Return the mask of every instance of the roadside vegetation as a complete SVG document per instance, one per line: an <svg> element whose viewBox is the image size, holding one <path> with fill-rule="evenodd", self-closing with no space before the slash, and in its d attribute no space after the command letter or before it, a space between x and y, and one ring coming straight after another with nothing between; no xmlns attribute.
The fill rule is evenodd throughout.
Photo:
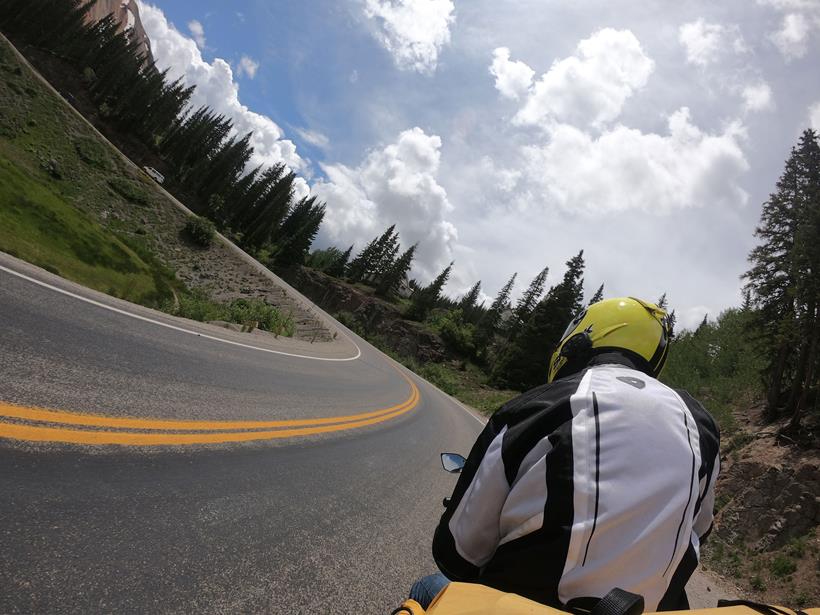
<svg viewBox="0 0 820 615"><path fill-rule="evenodd" d="M16 256L60 276L115 297L199 321L222 320L288 337L294 334L293 319L258 298L213 301L202 291L187 288L157 256L144 225L130 223L130 219L154 220L163 201L150 182L126 166L110 147L74 118L42 85L21 69L6 44L0 43L0 251ZM207 218L191 217L186 235L202 249L214 239L214 226ZM135 214L125 218L117 212Z"/></svg>
<svg viewBox="0 0 820 615"><path fill-rule="evenodd" d="M277 336L291 337L294 333L294 324L292 318L282 314L280 310L258 299L236 299L228 303L215 302L200 292L188 292L179 296L177 305L164 305L165 310L174 315L198 321L223 321L242 325L244 331L248 332L257 329L271 333Z"/></svg>

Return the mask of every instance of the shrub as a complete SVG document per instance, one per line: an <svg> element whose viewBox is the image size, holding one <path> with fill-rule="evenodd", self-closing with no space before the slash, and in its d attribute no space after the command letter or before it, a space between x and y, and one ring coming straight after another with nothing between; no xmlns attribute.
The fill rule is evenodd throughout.
<svg viewBox="0 0 820 615"><path fill-rule="evenodd" d="M282 314L280 310L260 299L235 299L228 307L229 320L244 325L255 322L259 329L273 333L277 335L292 336L294 332L294 327L292 319Z"/></svg>
<svg viewBox="0 0 820 615"><path fill-rule="evenodd" d="M144 190L133 181L120 177L113 177L107 181L109 186L118 194L126 200L135 204L144 205L148 204L148 195Z"/></svg>
<svg viewBox="0 0 820 615"><path fill-rule="evenodd" d="M277 308L266 303L260 299L237 299L228 304L224 304L213 301L202 290L179 295L179 305L174 309L168 309L172 314L202 322L219 320L231 322L245 326L255 322L259 329L278 335L292 337L295 331L293 320L288 316L283 315Z"/></svg>
<svg viewBox="0 0 820 615"><path fill-rule="evenodd" d="M189 237L192 242L201 247L207 248L212 245L215 235L215 226L211 221L203 217L197 216L192 216L187 221L184 228L185 234Z"/></svg>
<svg viewBox="0 0 820 615"><path fill-rule="evenodd" d="M75 148L81 160L90 166L102 169L110 169L110 160L104 146L99 142L93 138L82 136L75 139ZM113 184L112 186L115 190L120 192Z"/></svg>
<svg viewBox="0 0 820 615"><path fill-rule="evenodd" d="M784 555L779 555L770 563L770 570L775 577L781 578L786 577L794 573L797 568L795 561L789 557Z"/></svg>
<svg viewBox="0 0 820 615"><path fill-rule="evenodd" d="M462 310L457 309L438 314L434 317L431 324L437 331L448 348L452 351L462 356L469 357L475 357L476 353L475 334L475 326L464 321Z"/></svg>

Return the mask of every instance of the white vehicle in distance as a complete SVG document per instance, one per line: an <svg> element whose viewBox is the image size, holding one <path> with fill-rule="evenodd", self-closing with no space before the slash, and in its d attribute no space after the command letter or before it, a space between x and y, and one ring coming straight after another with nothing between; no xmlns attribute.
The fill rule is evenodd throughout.
<svg viewBox="0 0 820 615"><path fill-rule="evenodd" d="M153 168L148 166L144 166L143 168L146 173L159 184L163 184L165 179L163 175Z"/></svg>

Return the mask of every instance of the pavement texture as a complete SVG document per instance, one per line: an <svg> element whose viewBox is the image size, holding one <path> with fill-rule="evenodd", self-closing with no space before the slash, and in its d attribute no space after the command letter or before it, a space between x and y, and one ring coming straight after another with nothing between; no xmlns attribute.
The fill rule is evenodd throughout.
<svg viewBox="0 0 820 615"><path fill-rule="evenodd" d="M401 368L352 334L340 344L317 345L313 358L304 358L312 349L281 340L248 340L254 349L234 344L248 337L151 312L86 291L88 298L186 329L182 331L141 320L63 294L0 270L0 403L121 417L208 421L333 419L346 428L331 432L242 443L178 446L95 446L0 439L0 613L156 612L387 613L404 598L413 580L436 570L429 551L432 532L455 480L440 468L440 451L468 452L482 425L481 420L435 388ZM412 400L406 411L376 424L352 428L348 415L374 412ZM704 578L705 596L692 596L694 606L714 605L720 593ZM44 283L66 285L45 272L25 271ZM0 419L1 424L29 425L26 419ZM92 430L96 427L56 425L57 429Z"/></svg>

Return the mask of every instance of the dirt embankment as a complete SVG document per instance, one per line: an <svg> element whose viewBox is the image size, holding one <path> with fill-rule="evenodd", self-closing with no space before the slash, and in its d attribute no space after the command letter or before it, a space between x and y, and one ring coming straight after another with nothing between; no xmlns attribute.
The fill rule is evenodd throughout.
<svg viewBox="0 0 820 615"><path fill-rule="evenodd" d="M403 319L399 307L373 295L372 290L358 287L306 267L301 267L282 274L285 280L324 310L339 317L340 321L368 337L379 337L383 345L400 355L415 359L420 362L440 362L447 359L447 351L440 337L421 324Z"/></svg>
<svg viewBox="0 0 820 615"><path fill-rule="evenodd" d="M717 486L717 511L713 535L706 550L707 564L740 584L745 592L767 602L799 607L820 605L820 541L817 530L820 523L820 450L800 447L777 435L782 425L776 424L762 426L761 408L755 408L738 418L740 430L725 443L720 477Z"/></svg>

